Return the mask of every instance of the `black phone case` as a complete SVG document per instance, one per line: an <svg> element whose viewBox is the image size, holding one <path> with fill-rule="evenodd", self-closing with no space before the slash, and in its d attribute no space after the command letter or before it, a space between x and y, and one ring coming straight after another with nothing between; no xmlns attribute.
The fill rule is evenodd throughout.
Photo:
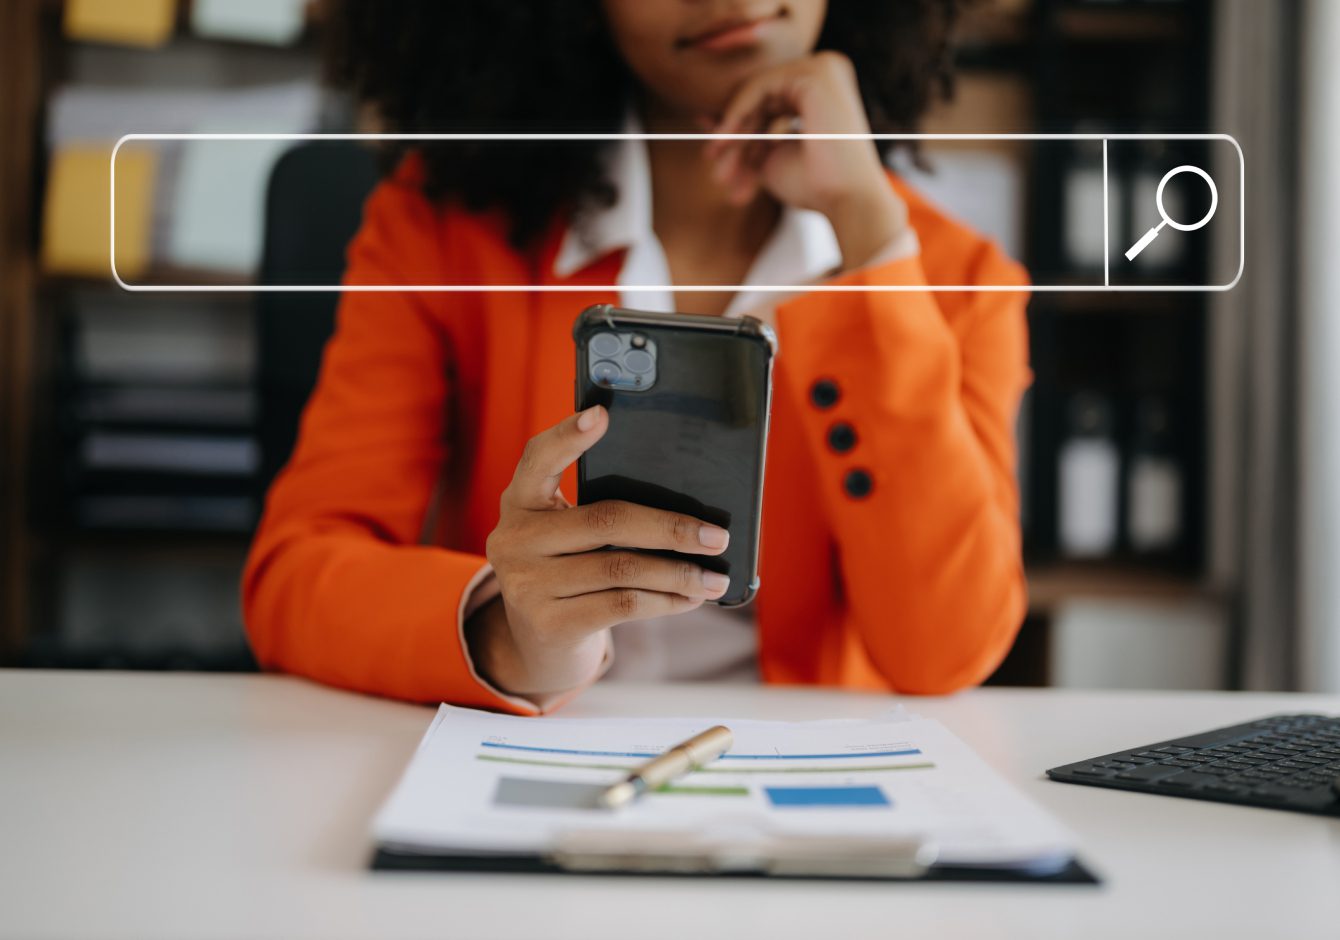
<svg viewBox="0 0 1340 940"><path fill-rule="evenodd" d="M599 403L609 410L610 425L606 435L578 461L578 504L617 499L687 514L728 529L729 547L719 556L682 555L671 551L656 553L684 559L730 576L730 587L717 603L725 607L747 604L758 590L758 545L776 341L770 328L755 319L641 312L600 305L585 309L574 325L577 358L576 407L581 410ZM593 334L606 330L635 331L655 342L658 351L657 378L651 388L635 391L596 384L587 370L587 346Z"/></svg>

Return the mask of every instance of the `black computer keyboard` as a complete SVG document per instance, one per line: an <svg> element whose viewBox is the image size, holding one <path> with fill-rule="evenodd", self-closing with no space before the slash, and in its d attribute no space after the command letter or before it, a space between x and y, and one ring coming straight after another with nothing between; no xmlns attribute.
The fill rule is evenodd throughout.
<svg viewBox="0 0 1340 940"><path fill-rule="evenodd" d="M1113 753L1047 770L1048 776L1059 781L1327 815L1340 816L1340 716L1301 714L1279 716Z"/></svg>

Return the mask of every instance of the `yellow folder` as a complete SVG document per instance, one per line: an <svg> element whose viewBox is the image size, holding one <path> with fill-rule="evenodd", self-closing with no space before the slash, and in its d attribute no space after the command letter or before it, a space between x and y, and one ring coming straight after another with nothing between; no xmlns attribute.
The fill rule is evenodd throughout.
<svg viewBox="0 0 1340 940"><path fill-rule="evenodd" d="M110 278L110 145L79 145L62 149L55 154L49 175L43 222L42 264L45 270L56 273ZM124 146L117 157L116 242L116 265L122 279L131 280L142 275L149 265L156 153L151 149Z"/></svg>
<svg viewBox="0 0 1340 940"><path fill-rule="evenodd" d="M64 33L70 39L148 47L161 46L169 40L174 30L177 10L176 0L65 0Z"/></svg>

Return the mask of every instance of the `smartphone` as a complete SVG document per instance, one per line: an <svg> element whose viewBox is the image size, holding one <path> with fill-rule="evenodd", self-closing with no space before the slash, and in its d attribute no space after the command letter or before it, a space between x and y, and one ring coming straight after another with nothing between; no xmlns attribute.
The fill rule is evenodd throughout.
<svg viewBox="0 0 1340 940"><path fill-rule="evenodd" d="M577 410L603 404L610 415L605 436L578 460L578 504L617 499L686 514L729 530L728 549L717 557L654 551L665 557L682 558L730 577L729 590L715 602L727 607L748 604L759 588L757 572L765 458L771 404L773 364L778 346L773 331L757 319L643 312L599 304L585 310L575 322Z"/></svg>

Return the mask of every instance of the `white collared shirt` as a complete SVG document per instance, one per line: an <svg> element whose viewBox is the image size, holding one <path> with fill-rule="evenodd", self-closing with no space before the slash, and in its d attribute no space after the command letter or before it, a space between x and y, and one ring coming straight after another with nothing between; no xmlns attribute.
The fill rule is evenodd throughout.
<svg viewBox="0 0 1340 940"><path fill-rule="evenodd" d="M618 140L609 155L606 175L617 191L617 201L609 207L587 207L568 229L554 263L554 275L566 279L612 251L627 250L618 279L621 307L669 313L674 307L668 258L653 228L651 174L645 140ZM709 603L695 611L676 616L618 625L612 630L615 656L606 678L640 681L757 680L757 635L752 608L726 609ZM843 259L834 230L826 217L819 212L787 206L742 283L762 285L797 284L797 293L841 268ZM738 316L783 299L778 293L743 290L731 299L724 316ZM918 253L919 245L910 229L877 258L882 262ZM636 134L642 130L634 118L625 123L625 133Z"/></svg>

